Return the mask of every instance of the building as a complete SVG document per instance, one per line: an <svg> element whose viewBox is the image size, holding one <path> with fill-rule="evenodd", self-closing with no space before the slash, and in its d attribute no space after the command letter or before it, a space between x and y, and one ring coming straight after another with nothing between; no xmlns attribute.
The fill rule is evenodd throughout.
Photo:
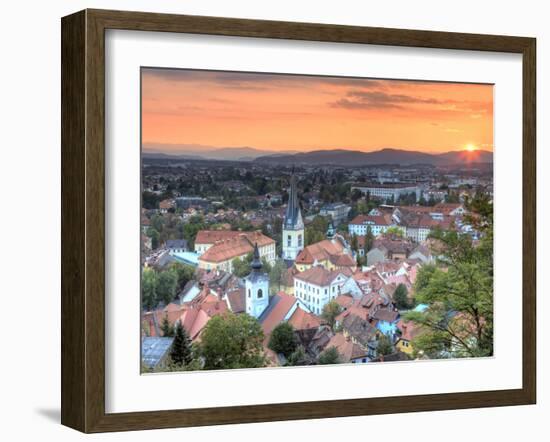
<svg viewBox="0 0 550 442"><path fill-rule="evenodd" d="M332 347L336 349L339 355L339 363L365 363L369 361L367 353L362 346L351 340L350 336L346 336L342 333L336 333L329 341L325 348L327 350Z"/></svg>
<svg viewBox="0 0 550 442"><path fill-rule="evenodd" d="M175 203L177 208L185 209L194 208L207 208L209 205L209 201L204 198L198 197L186 196L176 198Z"/></svg>
<svg viewBox="0 0 550 442"><path fill-rule="evenodd" d="M147 370L156 370L165 367L169 358L170 352L174 338L172 337L143 337L142 340L141 352L142 364Z"/></svg>
<svg viewBox="0 0 550 442"><path fill-rule="evenodd" d="M350 235L361 236L365 236L370 228L371 233L376 236L386 232L388 228L394 224L391 215L386 214L372 216L370 215L358 215L349 223L348 230Z"/></svg>
<svg viewBox="0 0 550 442"><path fill-rule="evenodd" d="M300 271L304 271L316 265L320 265L329 270L342 270L347 269L353 271L357 269L357 264L350 246L343 237L335 232L331 221L327 231L327 239L318 242L305 247L298 255L295 260L295 267Z"/></svg>
<svg viewBox="0 0 550 442"><path fill-rule="evenodd" d="M195 239L194 246L194 251L201 255L205 252L216 243L226 240L232 239L236 237L243 232L238 231L224 230L200 230L197 234Z"/></svg>
<svg viewBox="0 0 550 442"><path fill-rule="evenodd" d="M253 259L251 265L252 272L246 277L245 284L245 299L246 313L247 313L255 318L259 318L269 304L269 277L267 273L262 272L262 265L257 245L255 245Z"/></svg>
<svg viewBox="0 0 550 442"><path fill-rule="evenodd" d="M342 288L350 278L344 272L337 270L328 270L322 266L314 266L294 276L294 296L303 302L309 310L318 315L322 312L324 306L329 302L341 294Z"/></svg>
<svg viewBox="0 0 550 442"><path fill-rule="evenodd" d="M411 194L415 194L415 201L420 200L421 189L416 184L406 183L395 183L375 184L365 183L363 184L356 184L351 187L351 191L358 190L365 195L368 194L372 197L386 201L390 200L393 201L397 201L402 196L407 196Z"/></svg>
<svg viewBox="0 0 550 442"><path fill-rule="evenodd" d="M330 217L335 226L337 226L348 219L348 215L351 209L349 205L341 203L331 203L333 204L328 204L322 207L319 214L326 217Z"/></svg>
<svg viewBox="0 0 550 442"><path fill-rule="evenodd" d="M407 259L414 247L412 243L409 239L404 239L397 237L381 237L374 240L371 250L366 254L367 258L367 266L372 266L378 263L382 263L388 260L394 261Z"/></svg>
<svg viewBox="0 0 550 442"><path fill-rule="evenodd" d="M176 253L181 253L186 252L188 248L187 243L187 241L183 239L177 239L173 240L167 240L165 244L165 246L169 251L169 253L173 255Z"/></svg>
<svg viewBox="0 0 550 442"><path fill-rule="evenodd" d="M168 212L170 210L175 208L175 204L174 200L168 199L166 199L159 202L159 209L160 213L164 214Z"/></svg>
<svg viewBox="0 0 550 442"><path fill-rule="evenodd" d="M294 175L292 175L290 181L289 197L283 222L282 245L282 258L287 261L294 261L299 253L304 248L304 225L301 212L299 205L297 193L296 179Z"/></svg>
<svg viewBox="0 0 550 442"><path fill-rule="evenodd" d="M276 258L275 241L259 232L231 232L236 235L228 235L228 239L218 241L213 243L198 259L198 268L209 271L214 270L221 270L232 273L233 271L233 259L239 259L243 260L249 254L254 253L254 246L257 245L259 252L260 259L265 259L270 263L274 262Z"/></svg>

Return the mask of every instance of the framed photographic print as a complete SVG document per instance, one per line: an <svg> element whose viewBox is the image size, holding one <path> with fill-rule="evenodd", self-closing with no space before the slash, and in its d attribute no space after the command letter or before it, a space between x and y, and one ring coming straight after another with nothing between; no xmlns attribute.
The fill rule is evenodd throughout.
<svg viewBox="0 0 550 442"><path fill-rule="evenodd" d="M84 10L62 19L62 423L85 432L97 432L530 404L536 401L535 38L95 10Z"/></svg>

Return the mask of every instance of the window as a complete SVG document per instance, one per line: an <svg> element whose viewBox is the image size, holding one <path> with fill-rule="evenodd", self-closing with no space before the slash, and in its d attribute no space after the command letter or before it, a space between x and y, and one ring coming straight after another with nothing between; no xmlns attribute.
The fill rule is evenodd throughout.
<svg viewBox="0 0 550 442"><path fill-rule="evenodd" d="M300 233L298 236L298 246L301 247L302 245L302 236Z"/></svg>
<svg viewBox="0 0 550 442"><path fill-rule="evenodd" d="M250 299L251 295L251 291L252 290L248 289L248 296Z"/></svg>
<svg viewBox="0 0 550 442"><path fill-rule="evenodd" d="M288 235L287 238L287 246L290 247L291 247L291 235Z"/></svg>
<svg viewBox="0 0 550 442"><path fill-rule="evenodd" d="M257 293L257 298L261 298L263 297L263 293L262 289L259 289Z"/></svg>

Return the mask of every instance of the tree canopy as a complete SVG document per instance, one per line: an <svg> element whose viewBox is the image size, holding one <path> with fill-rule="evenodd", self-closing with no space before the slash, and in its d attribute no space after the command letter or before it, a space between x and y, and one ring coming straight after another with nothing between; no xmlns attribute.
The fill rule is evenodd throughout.
<svg viewBox="0 0 550 442"><path fill-rule="evenodd" d="M411 304L408 298L408 290L404 284L400 283L397 287L393 295L393 299L395 304L397 308L401 310L410 308Z"/></svg>
<svg viewBox="0 0 550 442"><path fill-rule="evenodd" d="M421 334L413 343L415 351L420 351L431 357L469 357L490 356L493 352L493 250L492 205L487 197L480 196L471 202L471 208L476 210L477 227L482 235L479 244L475 244L470 236L452 231L446 232L437 231L431 236L438 241L438 253L439 257L437 265L423 266L419 273L415 285L416 301L430 305L425 312L409 312L406 317L421 325L426 332Z"/></svg>
<svg viewBox="0 0 550 442"><path fill-rule="evenodd" d="M180 321L178 321L175 328L174 339L171 350L170 356L173 363L177 365L186 365L190 363L193 358L191 346L191 341L185 329L182 325Z"/></svg>
<svg viewBox="0 0 550 442"><path fill-rule="evenodd" d="M337 347L332 346L322 352L319 357L318 362L321 365L337 364L340 363L340 355L336 348Z"/></svg>
<svg viewBox="0 0 550 442"><path fill-rule="evenodd" d="M275 327L272 332L269 340L268 347L275 352L283 354L287 358L296 350L298 343L293 326L287 322L282 322Z"/></svg>
<svg viewBox="0 0 550 442"><path fill-rule="evenodd" d="M323 308L321 316L326 321L330 328L334 330L335 322L336 317L343 311L341 307L336 301L332 300L326 304Z"/></svg>
<svg viewBox="0 0 550 442"><path fill-rule="evenodd" d="M201 335L201 340L198 346L198 352L204 360L204 369L255 368L265 366L265 361L262 344L264 336L261 326L254 318L245 313L237 315L230 313L214 316L208 322Z"/></svg>

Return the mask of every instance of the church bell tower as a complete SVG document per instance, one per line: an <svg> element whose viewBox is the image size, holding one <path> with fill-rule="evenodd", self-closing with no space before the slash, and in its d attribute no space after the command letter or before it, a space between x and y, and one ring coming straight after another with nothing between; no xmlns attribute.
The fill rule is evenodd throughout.
<svg viewBox="0 0 550 442"><path fill-rule="evenodd" d="M269 304L269 277L266 273L262 272L262 266L257 245L255 243L253 258L251 265L251 273L246 277L245 284L245 297L246 313L247 313L257 319L262 314Z"/></svg>
<svg viewBox="0 0 550 442"><path fill-rule="evenodd" d="M298 201L296 179L293 173L290 180L289 198L283 223L282 254L282 258L287 261L294 261L299 253L304 247L304 225L301 212Z"/></svg>

